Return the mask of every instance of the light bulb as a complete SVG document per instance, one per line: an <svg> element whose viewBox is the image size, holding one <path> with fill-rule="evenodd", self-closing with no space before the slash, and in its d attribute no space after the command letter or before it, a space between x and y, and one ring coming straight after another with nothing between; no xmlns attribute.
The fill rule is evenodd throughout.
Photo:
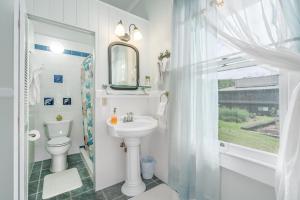
<svg viewBox="0 0 300 200"><path fill-rule="evenodd" d="M137 41L142 39L143 37L141 33L138 28L135 27L133 31L133 40Z"/></svg>
<svg viewBox="0 0 300 200"><path fill-rule="evenodd" d="M122 21L120 21L116 27L115 32L116 35L120 37L125 35L125 31L124 27L122 23Z"/></svg>
<svg viewBox="0 0 300 200"><path fill-rule="evenodd" d="M64 52L64 47L61 43L57 42L53 42L50 46L50 49L53 53L60 54Z"/></svg>
<svg viewBox="0 0 300 200"><path fill-rule="evenodd" d="M223 7L224 5L224 0L216 0L215 2L217 7Z"/></svg>

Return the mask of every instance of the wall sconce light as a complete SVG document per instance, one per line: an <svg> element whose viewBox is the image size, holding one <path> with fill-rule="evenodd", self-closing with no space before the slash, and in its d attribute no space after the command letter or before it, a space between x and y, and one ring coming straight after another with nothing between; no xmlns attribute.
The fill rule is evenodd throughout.
<svg viewBox="0 0 300 200"><path fill-rule="evenodd" d="M215 0L215 3L217 7L223 7L225 2L223 1L225 0Z"/></svg>
<svg viewBox="0 0 300 200"><path fill-rule="evenodd" d="M136 41L141 40L143 37L140 31L135 24L131 24L129 27L129 33L126 33L123 25L122 20L120 20L116 27L115 32L116 36L121 40L127 42L131 39L135 40Z"/></svg>

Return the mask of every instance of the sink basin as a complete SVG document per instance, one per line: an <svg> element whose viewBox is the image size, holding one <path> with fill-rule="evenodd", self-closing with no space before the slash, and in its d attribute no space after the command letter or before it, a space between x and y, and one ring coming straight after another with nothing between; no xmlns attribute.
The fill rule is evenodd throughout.
<svg viewBox="0 0 300 200"><path fill-rule="evenodd" d="M121 117L121 120L120 118L118 124L115 125L111 124L110 119L107 120L108 131L110 135L115 136L113 137L128 138L130 137L133 138L139 137L137 138L143 137L149 134L155 130L157 128L158 124L157 120L149 116L134 116L133 122L123 122Z"/></svg>
<svg viewBox="0 0 300 200"><path fill-rule="evenodd" d="M135 196L142 193L147 189L144 183L141 178L140 167L140 157L139 153L140 151L141 137L148 135L156 129L158 125L158 121L150 116L134 116L133 121L131 122L123 122L121 118L117 124L113 125L109 118L106 122L108 131L111 136L119 138L123 138L127 149L126 158L126 179L121 189L122 193L128 196Z"/></svg>

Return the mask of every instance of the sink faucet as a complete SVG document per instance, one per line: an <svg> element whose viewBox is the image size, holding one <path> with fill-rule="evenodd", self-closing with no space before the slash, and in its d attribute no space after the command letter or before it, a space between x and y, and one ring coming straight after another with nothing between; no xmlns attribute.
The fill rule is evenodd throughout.
<svg viewBox="0 0 300 200"><path fill-rule="evenodd" d="M127 115L123 117L123 122L132 122L133 120L133 114L134 116L133 112L130 112L126 114Z"/></svg>

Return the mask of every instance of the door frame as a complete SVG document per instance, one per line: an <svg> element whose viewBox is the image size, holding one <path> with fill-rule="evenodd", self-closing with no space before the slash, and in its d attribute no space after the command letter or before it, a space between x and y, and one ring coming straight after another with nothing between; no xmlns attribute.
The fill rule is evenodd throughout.
<svg viewBox="0 0 300 200"><path fill-rule="evenodd" d="M76 27L47 19L40 18L40 17L31 15L26 13L25 3L21 0L13 0L19 2L19 6L15 11L16 16L18 16L18 20L16 24L18 27L17 35L19 36L15 38L15 46L18 47L15 56L16 63L14 73L14 82L15 86L14 95L15 116L14 125L15 129L14 140L14 179L15 183L14 190L14 200L28 200L28 194L27 187L28 189L27 164L27 141L25 133L24 124L25 113L24 112L24 76L25 56L27 37L26 30L27 32L27 25L29 20L33 20L45 22L53 25L62 26L78 31L86 32L93 35L94 39L93 46L94 49L93 54L94 55L93 60L94 64L93 68L94 78L93 80L94 84L94 104L96 99L96 81L95 77L96 71L97 43L98 36L96 32L88 30L78 27ZM94 108L94 113L93 115L95 123L95 105ZM95 162L94 164L94 180L95 178Z"/></svg>
<svg viewBox="0 0 300 200"><path fill-rule="evenodd" d="M25 56L24 51L25 53L25 1L19 0L14 0L14 63L14 111L14 146L13 145L14 154L14 192L13 196L14 200L25 200L24 192L28 193L24 186L25 181L24 172L25 159L22 155L24 152L24 142L20 141L24 141L25 135L23 134L24 130L24 125L23 121L24 117L24 110L23 106L24 100L23 89L21 89L24 85L24 81L20 80L25 78L22 75L21 70L24 69L25 59L24 61Z"/></svg>

